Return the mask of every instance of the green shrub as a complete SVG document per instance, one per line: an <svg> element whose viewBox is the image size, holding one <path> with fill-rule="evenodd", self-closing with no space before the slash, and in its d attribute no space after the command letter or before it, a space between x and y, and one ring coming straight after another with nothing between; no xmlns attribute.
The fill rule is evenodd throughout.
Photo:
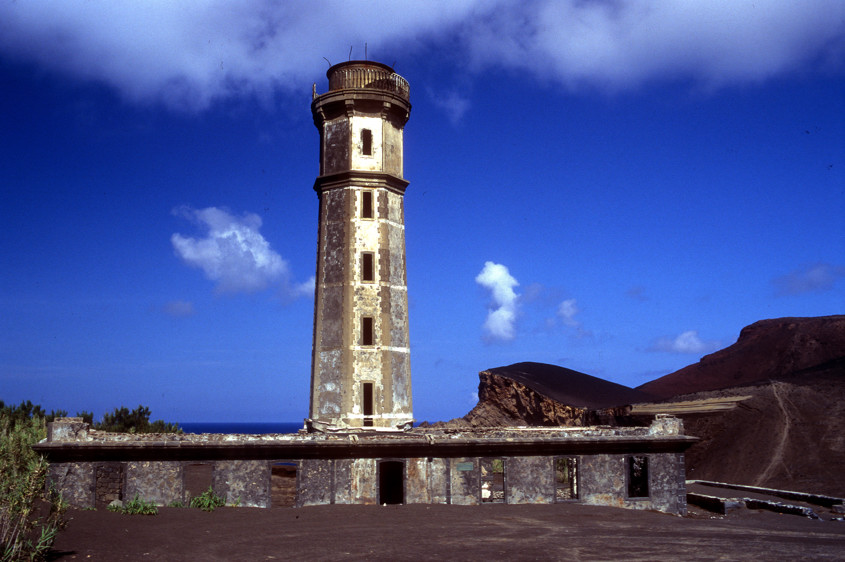
<svg viewBox="0 0 845 562"><path fill-rule="evenodd" d="M144 501L136 494L132 500L124 505L123 509L123 513L133 515L155 515L159 512L157 506L153 503Z"/></svg>
<svg viewBox="0 0 845 562"><path fill-rule="evenodd" d="M183 502L178 500L175 500L170 503L167 507L174 508L186 508L186 506Z"/></svg>
<svg viewBox="0 0 845 562"><path fill-rule="evenodd" d="M156 515L158 512L158 507L153 503L142 500L137 493L131 501L125 503L121 506L114 504L110 504L107 508L109 511L131 515Z"/></svg>
<svg viewBox="0 0 845 562"><path fill-rule="evenodd" d="M190 506L193 508L198 508L209 512L214 511L217 507L221 507L225 505L225 500L221 497L215 494L211 486L207 490L200 495L191 499Z"/></svg>
<svg viewBox="0 0 845 562"><path fill-rule="evenodd" d="M44 458L33 451L31 446L46 436L45 413L38 407L32 407L31 403L22 403L20 408L7 407L0 402L0 560L43 559L51 547L58 532L64 525L64 516L67 506L59 494L52 490L45 492L45 486L48 464Z"/></svg>

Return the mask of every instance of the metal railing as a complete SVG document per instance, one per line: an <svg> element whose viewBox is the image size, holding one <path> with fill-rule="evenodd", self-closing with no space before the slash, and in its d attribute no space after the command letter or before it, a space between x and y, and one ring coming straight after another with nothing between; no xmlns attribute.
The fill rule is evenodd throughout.
<svg viewBox="0 0 845 562"><path fill-rule="evenodd" d="M362 64L360 65L354 64L336 69L329 78L329 91L348 89L373 89L392 92L409 100L409 84L404 78L386 68Z"/></svg>

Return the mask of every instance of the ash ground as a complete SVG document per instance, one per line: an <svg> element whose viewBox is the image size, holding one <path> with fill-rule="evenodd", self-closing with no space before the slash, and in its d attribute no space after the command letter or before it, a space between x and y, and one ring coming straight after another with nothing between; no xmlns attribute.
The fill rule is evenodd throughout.
<svg viewBox="0 0 845 562"><path fill-rule="evenodd" d="M777 560L788 559L841 560L845 551L845 521L819 521L745 509L723 517L693 509L686 518L653 512L570 504L548 505L495 505L473 506L424 505L376 506L322 506L293 509L222 508L210 514L196 509L161 508L157 516L129 516L104 511L72 510L69 524L56 541L53 559L64 560L268 560L281 559L426 560L557 559L592 560L648 560L678 558L689 560Z"/></svg>

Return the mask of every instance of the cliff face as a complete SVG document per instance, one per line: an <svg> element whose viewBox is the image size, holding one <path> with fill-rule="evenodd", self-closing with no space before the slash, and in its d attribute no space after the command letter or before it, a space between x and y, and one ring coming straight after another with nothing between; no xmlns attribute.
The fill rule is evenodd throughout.
<svg viewBox="0 0 845 562"><path fill-rule="evenodd" d="M611 408L594 408L580 407L564 404L530 388L524 384L506 376L490 371L479 372L479 402L466 416L447 422L451 427L543 426L629 425L632 421L628 416L631 408L627 405Z"/></svg>
<svg viewBox="0 0 845 562"><path fill-rule="evenodd" d="M789 380L800 378L809 372L826 368L845 357L845 315L809 318L782 318L759 321L742 329L737 342L726 348L704 357L698 362L636 388L662 398L709 390L714 390L753 383L766 380Z"/></svg>

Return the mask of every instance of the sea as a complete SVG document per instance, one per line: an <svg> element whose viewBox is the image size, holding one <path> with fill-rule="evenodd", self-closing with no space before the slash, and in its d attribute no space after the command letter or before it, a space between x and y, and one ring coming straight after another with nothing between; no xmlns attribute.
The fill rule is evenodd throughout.
<svg viewBox="0 0 845 562"><path fill-rule="evenodd" d="M184 433L201 434L201 433L224 434L258 434L281 433L295 433L303 427L303 422L186 422L178 424Z"/></svg>

